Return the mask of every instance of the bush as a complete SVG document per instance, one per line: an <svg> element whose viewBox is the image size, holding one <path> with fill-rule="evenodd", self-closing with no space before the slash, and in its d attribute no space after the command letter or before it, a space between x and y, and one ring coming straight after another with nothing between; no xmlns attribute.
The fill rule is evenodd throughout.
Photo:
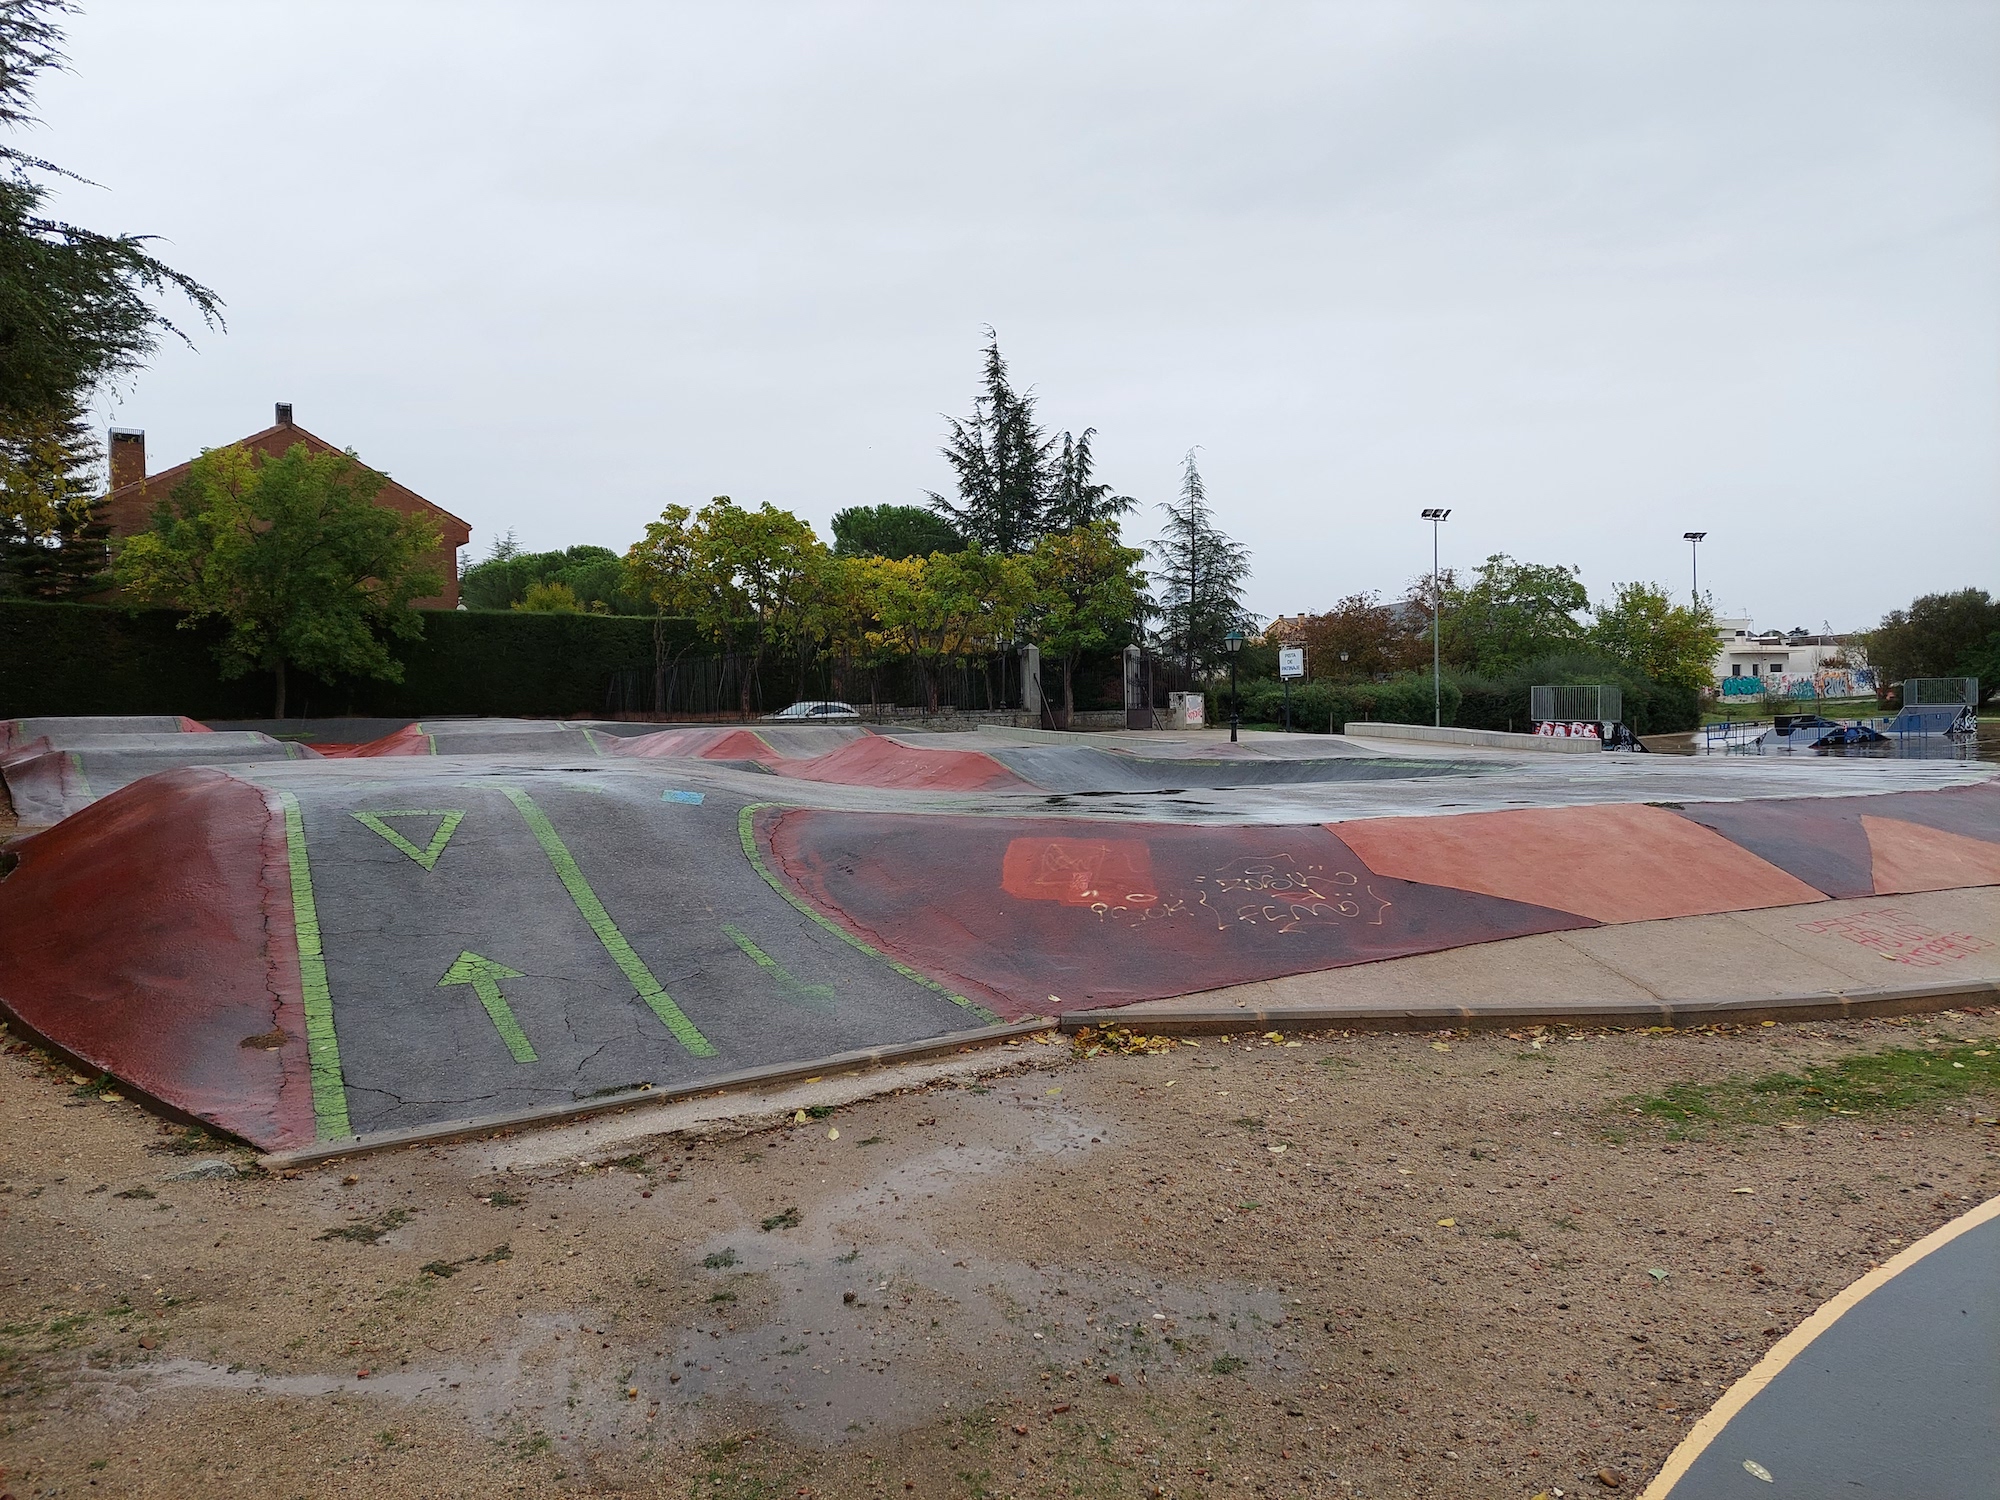
<svg viewBox="0 0 2000 1500"><path fill-rule="evenodd" d="M1657 734L1693 730L1700 721L1700 694L1697 689L1659 683L1611 659L1583 651L1540 658L1494 679L1461 674L1455 678L1462 695L1457 724L1461 727L1521 732L1532 729L1530 690L1534 685L1613 684L1622 689L1624 722L1637 734Z"/></svg>
<svg viewBox="0 0 2000 1500"><path fill-rule="evenodd" d="M1294 682L1290 695L1293 728L1314 733L1338 732L1349 721L1431 724L1434 716L1433 688L1430 676L1413 674L1381 682L1338 683L1323 681ZM1244 722L1283 723L1284 684L1267 679L1241 683ZM1206 709L1209 725L1226 725L1229 715L1229 692L1226 683L1207 690ZM1444 723L1451 724L1458 709L1459 689L1449 678L1442 685L1441 704Z"/></svg>

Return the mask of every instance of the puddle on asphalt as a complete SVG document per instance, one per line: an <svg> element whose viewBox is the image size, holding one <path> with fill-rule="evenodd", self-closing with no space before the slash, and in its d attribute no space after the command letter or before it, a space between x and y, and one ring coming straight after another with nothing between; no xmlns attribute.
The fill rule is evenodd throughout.
<svg viewBox="0 0 2000 1500"><path fill-rule="evenodd" d="M985 1140L943 1146L896 1164L861 1188L818 1203L800 1229L763 1232L754 1219L687 1252L711 1280L715 1311L681 1330L670 1348L636 1348L609 1312L524 1317L485 1361L354 1374L281 1374L181 1359L113 1371L83 1370L112 1414L134 1415L153 1392L199 1390L307 1400L442 1402L460 1409L484 1435L505 1442L552 1440L566 1452L644 1442L669 1427L691 1436L730 1408L759 1407L799 1439L827 1446L853 1434L904 1430L1013 1392L1042 1391L1053 1400L1085 1400L1110 1374L1139 1389L1219 1371L1286 1373L1292 1366L1267 1337L1288 1312L1277 1292L1233 1282L1167 1280L1097 1267L967 1256L935 1242L924 1226L923 1205L999 1187L1009 1169L1049 1156L1080 1158L1122 1126L1037 1095L1039 1079L997 1087L981 1120Z"/></svg>

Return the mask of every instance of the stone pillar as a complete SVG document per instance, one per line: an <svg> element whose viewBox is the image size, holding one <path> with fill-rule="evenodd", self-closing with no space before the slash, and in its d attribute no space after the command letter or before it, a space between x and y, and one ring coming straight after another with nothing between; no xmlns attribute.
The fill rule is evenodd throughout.
<svg viewBox="0 0 2000 1500"><path fill-rule="evenodd" d="M1153 729L1153 716L1144 678L1141 650L1137 645L1129 645L1123 651L1123 684L1127 729Z"/></svg>
<svg viewBox="0 0 2000 1500"><path fill-rule="evenodd" d="M1040 682L1040 655L1038 646L1026 645L1020 651L1021 690L1022 712L1031 717L1032 727L1043 727L1044 708Z"/></svg>

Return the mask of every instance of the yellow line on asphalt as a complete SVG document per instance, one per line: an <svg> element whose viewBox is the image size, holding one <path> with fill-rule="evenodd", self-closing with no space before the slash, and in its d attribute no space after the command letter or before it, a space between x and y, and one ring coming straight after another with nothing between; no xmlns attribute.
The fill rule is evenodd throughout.
<svg viewBox="0 0 2000 1500"><path fill-rule="evenodd" d="M1674 1450L1639 1500L1666 1500L1680 1480L1729 1422L1779 1375L1808 1346L1864 1298L1954 1239L2000 1216L2000 1197L1996 1197L1939 1228L1863 1276L1813 1313L1804 1322L1770 1348L1758 1363L1724 1393Z"/></svg>

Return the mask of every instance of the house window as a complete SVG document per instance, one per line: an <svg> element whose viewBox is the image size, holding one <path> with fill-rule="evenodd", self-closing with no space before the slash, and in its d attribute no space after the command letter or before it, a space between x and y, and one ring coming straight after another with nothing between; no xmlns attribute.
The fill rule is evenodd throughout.
<svg viewBox="0 0 2000 1500"><path fill-rule="evenodd" d="M1743 676L1742 663L1731 663L1731 675L1735 677Z"/></svg>
<svg viewBox="0 0 2000 1500"><path fill-rule="evenodd" d="M1767 675L1779 675L1783 673L1785 669L1785 664L1780 662L1775 662L1770 665L1769 671Z"/></svg>

